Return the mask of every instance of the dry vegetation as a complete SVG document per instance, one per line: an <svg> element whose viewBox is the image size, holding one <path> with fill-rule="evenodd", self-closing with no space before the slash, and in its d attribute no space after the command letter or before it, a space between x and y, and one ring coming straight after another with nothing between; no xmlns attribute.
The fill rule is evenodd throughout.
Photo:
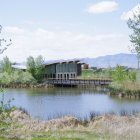
<svg viewBox="0 0 140 140"><path fill-rule="evenodd" d="M128 140L136 140L140 139L140 132L139 134L140 126L140 114L133 115L129 116L107 115L104 115L96 117L90 121L85 122L85 121L78 120L77 118L70 116L65 116L61 118L49 120L47 121L39 120L35 120L31 119L29 115L20 110L15 110L15 111L11 113L11 117L15 119L12 122L8 127L4 126L0 128L0 137L4 137L10 139L10 138L17 139L15 138L22 139L42 139L55 140L59 139L66 140L70 139L81 140L92 140L96 139L103 140L101 139L107 140L112 139L121 140L119 139Z"/></svg>

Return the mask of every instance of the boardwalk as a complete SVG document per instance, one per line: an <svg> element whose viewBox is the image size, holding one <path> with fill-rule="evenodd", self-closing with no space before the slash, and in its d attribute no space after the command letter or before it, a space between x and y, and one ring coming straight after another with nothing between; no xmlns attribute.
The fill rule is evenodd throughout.
<svg viewBox="0 0 140 140"><path fill-rule="evenodd" d="M49 80L48 78L48 82L49 84L58 85L101 85L99 86L105 85L109 85L112 81L112 79L54 79L50 78Z"/></svg>

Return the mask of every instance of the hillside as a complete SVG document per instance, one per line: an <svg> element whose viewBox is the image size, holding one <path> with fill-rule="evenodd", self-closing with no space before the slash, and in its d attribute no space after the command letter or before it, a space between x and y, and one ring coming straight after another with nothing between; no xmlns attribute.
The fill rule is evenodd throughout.
<svg viewBox="0 0 140 140"><path fill-rule="evenodd" d="M83 58L83 60L84 62L89 64L90 66L91 68L91 66L100 67L110 67L108 66L113 67L117 65L117 64L130 67L137 68L137 58L135 54L126 54L120 53L122 54L110 55L102 56L95 58Z"/></svg>

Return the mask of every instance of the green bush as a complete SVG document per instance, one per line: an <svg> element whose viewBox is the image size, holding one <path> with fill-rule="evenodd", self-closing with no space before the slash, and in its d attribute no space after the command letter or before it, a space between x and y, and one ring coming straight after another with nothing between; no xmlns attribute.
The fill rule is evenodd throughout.
<svg viewBox="0 0 140 140"><path fill-rule="evenodd" d="M0 80L1 78L0 83L3 84L7 85L14 84L25 84L36 83L36 81L33 77L29 72L18 71L14 71L10 74L9 74L6 72L0 73Z"/></svg>
<svg viewBox="0 0 140 140"><path fill-rule="evenodd" d="M137 71L131 71L133 72L129 72L127 76L128 76L128 80L133 81L131 82L136 82L137 76Z"/></svg>
<svg viewBox="0 0 140 140"><path fill-rule="evenodd" d="M123 91L123 87L122 83L120 83L116 81L112 82L109 86L110 90L112 90L118 92L122 92Z"/></svg>
<svg viewBox="0 0 140 140"><path fill-rule="evenodd" d="M117 65L115 69L115 71L113 77L114 80L119 82L120 83L124 82L126 79L127 73L126 75L125 68L123 66Z"/></svg>

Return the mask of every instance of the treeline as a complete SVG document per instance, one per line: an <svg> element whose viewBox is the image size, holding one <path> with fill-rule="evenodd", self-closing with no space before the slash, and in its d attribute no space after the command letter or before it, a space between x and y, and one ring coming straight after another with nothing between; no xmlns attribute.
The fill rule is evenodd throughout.
<svg viewBox="0 0 140 140"><path fill-rule="evenodd" d="M42 56L41 55L36 58L35 58L31 56L27 58L27 65L26 63L27 70L25 71L13 68L12 65L16 64L17 63L12 63L9 59L8 57L4 57L2 61L0 63L0 84L6 85L15 84L33 84L42 82L42 81L44 77L45 68L44 64L44 60Z"/></svg>

